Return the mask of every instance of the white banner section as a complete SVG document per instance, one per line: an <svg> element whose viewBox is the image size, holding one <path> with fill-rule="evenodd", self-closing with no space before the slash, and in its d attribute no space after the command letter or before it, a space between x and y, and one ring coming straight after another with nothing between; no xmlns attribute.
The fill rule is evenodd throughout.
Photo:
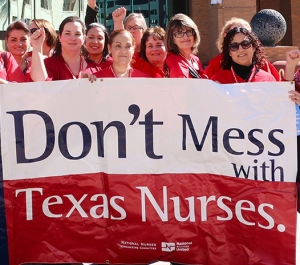
<svg viewBox="0 0 300 265"><path fill-rule="evenodd" d="M296 132L295 107L288 97L288 91L294 89L293 83L288 82L221 85L209 80L175 79L99 79L92 84L87 79L64 81L1 85L1 134L4 180L23 179L86 173L103 172L113 174L209 173L258 180L294 182L296 173Z"/></svg>

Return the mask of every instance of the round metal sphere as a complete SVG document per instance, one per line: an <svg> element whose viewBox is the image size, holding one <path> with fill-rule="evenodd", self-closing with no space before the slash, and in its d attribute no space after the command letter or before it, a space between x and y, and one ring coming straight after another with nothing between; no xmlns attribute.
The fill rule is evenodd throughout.
<svg viewBox="0 0 300 265"><path fill-rule="evenodd" d="M284 17L278 12L272 9L263 9L254 15L250 23L252 29L259 39L264 46L275 46L275 44L279 42L284 36L285 35L287 26Z"/></svg>

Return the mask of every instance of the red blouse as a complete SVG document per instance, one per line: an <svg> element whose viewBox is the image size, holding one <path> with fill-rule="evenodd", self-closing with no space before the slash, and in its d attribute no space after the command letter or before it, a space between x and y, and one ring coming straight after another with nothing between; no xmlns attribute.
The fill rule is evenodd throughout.
<svg viewBox="0 0 300 265"><path fill-rule="evenodd" d="M99 71L93 74L98 78L117 78L117 77L111 65L109 67ZM147 74L136 69L131 69L129 73L129 77L150 77Z"/></svg>
<svg viewBox="0 0 300 265"><path fill-rule="evenodd" d="M190 74L190 68L193 68L201 78L207 78L207 77L203 71L203 68L201 63L199 59L196 55L191 54L191 59L193 63L193 65L191 65L187 59L181 55L179 54L177 55L171 52L169 52L167 57L166 60L166 64L168 68L169 72L169 77L172 78L190 78L194 77Z"/></svg>
<svg viewBox="0 0 300 265"><path fill-rule="evenodd" d="M220 53L212 59L210 60L208 65L204 71L204 73L209 77L207 78L211 78L220 71L222 70L220 66L220 64L222 60L222 53ZM265 63L261 70L263 70L273 75L276 81L281 81L281 78L277 70L272 63L271 63L267 60L265 60Z"/></svg>

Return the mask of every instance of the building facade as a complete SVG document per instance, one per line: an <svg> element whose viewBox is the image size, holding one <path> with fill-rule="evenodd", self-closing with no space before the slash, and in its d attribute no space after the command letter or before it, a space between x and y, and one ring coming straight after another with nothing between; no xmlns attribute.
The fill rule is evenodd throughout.
<svg viewBox="0 0 300 265"><path fill-rule="evenodd" d="M159 25L165 28L170 17L177 13L183 13L189 15L195 22L198 26L201 36L201 42L198 55L205 66L212 57L218 53L215 43L217 39L220 30L226 21L232 17L237 17L242 18L250 22L255 13L263 9L273 9L281 13L287 21L287 31L285 36L279 44L287 46L300 46L300 35L297 31L297 26L300 19L299 15L300 11L300 0L250 0L246 1L242 0L96 0L100 10L98 17L99 21L110 30L114 29L111 14L116 8L124 6L129 13L134 12L142 12L149 26L150 25ZM37 18L43 18L50 21L57 30L60 23L65 17L73 15L79 16L83 21L85 15L87 0L0 0L0 39L4 39L5 30L10 23L17 19L23 19L29 23L30 19Z"/></svg>

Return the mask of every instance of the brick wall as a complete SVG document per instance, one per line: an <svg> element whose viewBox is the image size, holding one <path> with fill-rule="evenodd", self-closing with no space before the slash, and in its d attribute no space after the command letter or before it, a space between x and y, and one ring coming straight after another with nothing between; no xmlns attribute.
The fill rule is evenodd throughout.
<svg viewBox="0 0 300 265"><path fill-rule="evenodd" d="M267 55L267 59L272 63L276 61L285 61L286 57L286 52L297 49L299 49L299 47L297 46L277 46L273 47L265 47L265 51Z"/></svg>
<svg viewBox="0 0 300 265"><path fill-rule="evenodd" d="M225 22L232 17L237 17L242 18L250 22L250 21L256 12L256 0L247 0L247 3L243 0L223 0L221 4L215 5L211 5L209 0L190 0L189 4L190 8L190 16L198 26L201 36L201 43L199 49L198 55L203 64L203 65L207 65L209 60L218 54L218 51L215 43L218 37L218 35Z"/></svg>
<svg viewBox="0 0 300 265"><path fill-rule="evenodd" d="M292 0L291 3L291 12L292 30L292 42L290 45L300 46L300 34L299 30L300 24L300 1L298 0Z"/></svg>

